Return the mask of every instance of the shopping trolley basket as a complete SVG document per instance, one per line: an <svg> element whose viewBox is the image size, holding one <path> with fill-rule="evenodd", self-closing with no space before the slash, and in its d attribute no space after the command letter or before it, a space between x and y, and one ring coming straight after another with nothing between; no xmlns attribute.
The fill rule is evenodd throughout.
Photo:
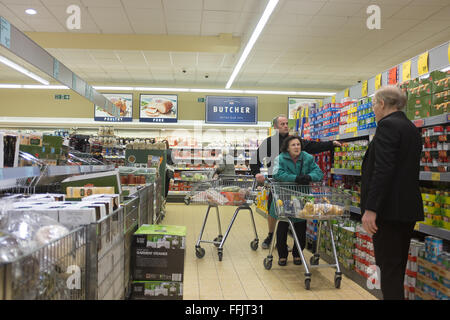
<svg viewBox="0 0 450 320"><path fill-rule="evenodd" d="M259 241L256 228L253 212L250 206L254 203L256 196L255 188L256 182L254 176L230 176L220 175L218 180L213 180L208 182L195 184L188 196L190 201L185 204L208 205L208 206L198 240L195 247L196 255L199 258L203 258L205 254L205 249L200 246L201 243L213 243L218 249L218 253L219 261L222 261L223 253L223 247L238 213L242 210L246 210L250 211L255 237L250 244L252 250L257 250ZM212 241L202 239L203 234L205 227L211 208L215 208L218 221L218 236ZM219 211L219 206L235 206L237 207L224 235L222 233Z"/></svg>
<svg viewBox="0 0 450 320"><path fill-rule="evenodd" d="M310 260L310 266L306 263L301 246L293 225L292 218L297 218L309 220L317 220L319 224L317 247L319 249L320 237L320 229L323 221L346 219L350 217L349 208L352 196L339 189L323 186L303 186L292 183L270 181L270 186L273 197L273 202L278 218L275 230L275 234L279 221L284 221L288 222L296 245L299 250L300 257L305 268L305 289L310 290L311 277L310 268L319 267L331 267L336 268L334 283L336 288L340 288L342 273L340 268L335 245L333 232L330 223L325 223L329 231L335 263L318 265L320 256L317 249ZM275 241L273 239L270 246L269 255L264 260L264 267L269 271L272 266L274 245Z"/></svg>

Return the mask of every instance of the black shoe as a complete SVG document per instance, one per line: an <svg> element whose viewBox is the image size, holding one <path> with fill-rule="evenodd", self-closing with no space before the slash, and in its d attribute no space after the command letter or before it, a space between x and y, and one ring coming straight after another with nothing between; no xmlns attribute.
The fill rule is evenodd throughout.
<svg viewBox="0 0 450 320"><path fill-rule="evenodd" d="M296 258L294 258L293 261L294 265L302 265L302 261L300 257Z"/></svg>
<svg viewBox="0 0 450 320"><path fill-rule="evenodd" d="M270 246L272 240L273 234L269 234L265 240L263 241L262 246L261 244L262 249L268 249Z"/></svg>
<svg viewBox="0 0 450 320"><path fill-rule="evenodd" d="M286 266L287 264L287 258L280 258L278 261L278 265L281 266Z"/></svg>

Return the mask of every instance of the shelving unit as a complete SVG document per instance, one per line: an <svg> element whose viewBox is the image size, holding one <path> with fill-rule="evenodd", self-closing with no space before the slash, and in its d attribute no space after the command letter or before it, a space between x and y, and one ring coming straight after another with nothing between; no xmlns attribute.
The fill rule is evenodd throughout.
<svg viewBox="0 0 450 320"><path fill-rule="evenodd" d="M40 176L40 168L36 166L32 166L34 167L26 167L4 168L0 168L0 180L19 179L23 178Z"/></svg>
<svg viewBox="0 0 450 320"><path fill-rule="evenodd" d="M450 241L450 230L445 229L419 223L418 222L419 229L418 227L418 231L432 236L444 239Z"/></svg>

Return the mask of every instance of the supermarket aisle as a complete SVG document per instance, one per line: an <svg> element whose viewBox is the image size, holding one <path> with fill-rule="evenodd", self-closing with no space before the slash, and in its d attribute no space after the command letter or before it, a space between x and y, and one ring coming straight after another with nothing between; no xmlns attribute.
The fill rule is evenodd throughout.
<svg viewBox="0 0 450 320"><path fill-rule="evenodd" d="M167 204L164 224L175 225L183 225L187 226L184 290L184 299L205 300L214 299L309 300L376 300L376 298L344 275L340 289L334 289L334 268L312 269L312 275L311 290L307 291L304 287L304 268L293 264L290 254L287 267L281 267L277 265L278 258L275 252L272 270L266 270L262 264L269 251L260 248L256 251L251 250L250 243L254 236L250 217L247 210L240 212L226 241L224 248L223 261L218 261L216 248L211 244L204 243L202 246L207 252L201 260L195 256L195 246L206 211L206 206L199 206L179 204ZM212 241L217 235L217 219L213 210L206 226L203 239ZM267 222L260 214L254 212L260 244L267 233ZM224 234L236 207L220 207L222 228ZM308 250L304 250L305 256L308 261L311 255ZM292 238L288 244L292 247Z"/></svg>

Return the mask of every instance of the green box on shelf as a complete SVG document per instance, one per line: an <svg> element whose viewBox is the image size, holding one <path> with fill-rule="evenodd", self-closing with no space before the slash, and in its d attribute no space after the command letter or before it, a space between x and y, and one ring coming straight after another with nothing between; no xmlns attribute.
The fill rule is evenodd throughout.
<svg viewBox="0 0 450 320"><path fill-rule="evenodd" d="M430 107L432 104L432 95L428 95L426 96L420 97L418 98L414 98L408 99L407 107L407 111L421 109L419 108L426 107Z"/></svg>
<svg viewBox="0 0 450 320"><path fill-rule="evenodd" d="M444 102L446 103L436 104L431 106L430 111L430 116L435 116L443 114L448 112L450 104L450 102Z"/></svg>
<svg viewBox="0 0 450 320"><path fill-rule="evenodd" d="M446 72L442 72L442 71L437 70L430 73L430 77L429 78L432 83L432 93L436 93L441 92L447 90L449 90L450 74L450 70Z"/></svg>
<svg viewBox="0 0 450 320"><path fill-rule="evenodd" d="M432 96L432 105L441 104L450 100L450 90L445 90L447 91L443 91L435 93Z"/></svg>
<svg viewBox="0 0 450 320"><path fill-rule="evenodd" d="M183 300L183 282L163 281L133 281L131 291L131 299L136 300Z"/></svg>
<svg viewBox="0 0 450 320"><path fill-rule="evenodd" d="M121 194L122 190L118 171L110 171L106 172L102 172L96 173L86 174L70 177L62 181L61 185L65 193L67 187L83 187L87 185L91 185L95 187L114 187L114 194Z"/></svg>
<svg viewBox="0 0 450 320"><path fill-rule="evenodd" d="M63 141L63 137L50 135L43 135L43 138L42 145L46 147L56 148L60 149L62 147Z"/></svg>
<svg viewBox="0 0 450 320"><path fill-rule="evenodd" d="M182 226L158 225L142 225L133 235L132 263L133 279L137 280L148 281L162 280L169 281L183 281L185 249L186 227Z"/></svg>

